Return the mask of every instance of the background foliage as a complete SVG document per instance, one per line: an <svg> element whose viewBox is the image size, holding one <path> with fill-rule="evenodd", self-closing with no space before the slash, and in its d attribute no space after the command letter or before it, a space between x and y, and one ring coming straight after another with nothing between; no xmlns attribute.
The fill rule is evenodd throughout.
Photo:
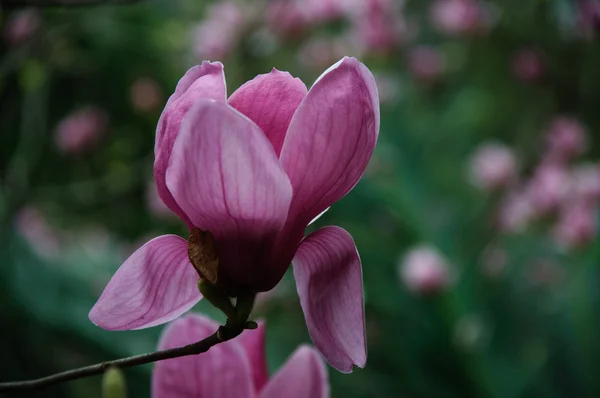
<svg viewBox="0 0 600 398"><path fill-rule="evenodd" d="M315 225L340 224L353 234L363 261L369 352L368 367L345 376L329 369L333 397L600 397L600 344L599 243L595 233L596 207L586 214L592 231L566 247L552 234L553 216L545 216L509 232L498 226L498 211L511 188L492 192L475 188L468 175L471 154L484 142L500 141L509 146L518 159L520 184L528 181L546 154L545 133L557 114L576 118L586 132L588 150L577 162L598 162L600 118L600 49L597 38L600 16L597 2L554 0L468 2L480 7L481 14L453 30L435 20L431 1L381 1L347 2L350 12L285 26L283 16L272 18L266 1L234 2L240 14L219 12L214 2L150 0L128 5L4 10L0 66L0 212L0 381L36 377L64 369L154 349L161 327L131 332L106 332L94 326L86 315L119 264L146 239L168 231L185 235L183 224L156 208L151 184L155 125L168 95L187 68L207 57L224 61L229 93L247 80L274 67L302 78L309 85L329 65L346 54L359 56L378 77L382 103L382 122L379 143L367 173L356 189L321 218ZM262 298L256 314L267 319L269 366L276 370L299 343L309 341L291 275L274 292ZM407 250L423 243L435 248L447 263L448 279L428 295L406 286L398 271ZM90 378L24 397L100 397L100 379ZM149 396L150 366L125 371L131 397ZM377 28L390 27L381 40L361 40L361 23L372 17ZM89 113L61 139L64 117L83 109ZM65 143L71 133L93 130L88 144ZM521 50L535 57L522 72L515 59ZM420 57L415 52L423 44L436 55ZM219 317L203 302L196 309ZM17 18L26 19L15 34ZM496 253L496 262L490 265L490 252Z"/></svg>

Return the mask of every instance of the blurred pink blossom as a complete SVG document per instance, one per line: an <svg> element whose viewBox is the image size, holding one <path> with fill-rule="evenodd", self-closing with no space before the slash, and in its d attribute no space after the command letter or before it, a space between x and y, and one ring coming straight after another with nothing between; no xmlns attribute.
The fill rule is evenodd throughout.
<svg viewBox="0 0 600 398"><path fill-rule="evenodd" d="M544 64L542 55L539 51L531 49L522 49L513 54L511 66L512 71L516 78L524 82L533 83L539 81L542 77L544 73Z"/></svg>
<svg viewBox="0 0 600 398"><path fill-rule="evenodd" d="M348 43L346 43L342 37L328 38L315 37L306 42L301 48L298 53L299 61L308 69L320 70L326 67L350 52Z"/></svg>
<svg viewBox="0 0 600 398"><path fill-rule="evenodd" d="M564 116L557 116L551 123L547 131L547 141L549 156L555 160L570 160L575 157L584 153L588 145L587 138L584 126L577 119Z"/></svg>
<svg viewBox="0 0 600 398"><path fill-rule="evenodd" d="M571 190L570 194L578 201L595 202L600 201L600 165L591 163L584 163L573 168L570 174Z"/></svg>
<svg viewBox="0 0 600 398"><path fill-rule="evenodd" d="M136 110L144 112L149 112L157 109L162 103L163 99L162 90L156 81L147 77L143 77L135 80L135 81L132 85L130 95L132 105Z"/></svg>
<svg viewBox="0 0 600 398"><path fill-rule="evenodd" d="M266 21L273 31L279 34L282 34L289 37L299 35L306 29L309 24L309 22L302 6L298 0L273 0L268 3L266 11Z"/></svg>
<svg viewBox="0 0 600 398"><path fill-rule="evenodd" d="M73 112L60 121L56 128L55 135L56 146L64 153L79 153L87 150L93 147L97 144L107 128L108 118L104 110L94 106L86 106Z"/></svg>
<svg viewBox="0 0 600 398"><path fill-rule="evenodd" d="M600 33L600 1L596 0L580 0L576 2L577 8L577 22L579 30L584 36L593 37Z"/></svg>
<svg viewBox="0 0 600 398"><path fill-rule="evenodd" d="M208 7L206 17L194 30L194 53L200 59L222 59L228 56L240 39L246 23L246 17L244 12L236 2L230 1L222 1L214 4Z"/></svg>
<svg viewBox="0 0 600 398"><path fill-rule="evenodd" d="M517 162L514 154L510 148L498 142L489 142L483 144L477 148L470 162L469 168L471 181L476 187L487 191L505 187L511 183L515 178L517 174Z"/></svg>
<svg viewBox="0 0 600 398"><path fill-rule="evenodd" d="M387 53L393 50L397 45L402 44L407 34L407 28L406 23L397 3L392 0L364 0L353 14L352 20L354 35L356 39L361 45L361 50L365 52Z"/></svg>
<svg viewBox="0 0 600 398"><path fill-rule="evenodd" d="M570 185L569 184L569 173L561 164L552 162L542 162L537 168L527 186L527 194L537 213L542 214L555 209L565 201L568 197Z"/></svg>
<svg viewBox="0 0 600 398"><path fill-rule="evenodd" d="M450 283L450 272L449 267L445 260L435 248L427 245L421 245L411 249L403 258L400 264L400 276L407 288L415 293L427 295L436 293L446 289Z"/></svg>
<svg viewBox="0 0 600 398"><path fill-rule="evenodd" d="M506 196L501 203L498 214L498 220L499 226L502 231L511 233L522 232L528 225L536 215L535 209L526 192L517 191L513 191Z"/></svg>
<svg viewBox="0 0 600 398"><path fill-rule="evenodd" d="M559 244L567 249L581 246L590 242L595 235L596 229L596 208L587 203L579 202L564 207L559 215L559 219L554 229L554 237Z"/></svg>
<svg viewBox="0 0 600 398"><path fill-rule="evenodd" d="M48 259L52 258L59 254L60 250L60 243L57 232L49 225L45 217L37 208L30 206L26 206L19 211L15 219L15 228L18 234L25 239L32 249L41 257Z"/></svg>
<svg viewBox="0 0 600 398"><path fill-rule="evenodd" d="M350 4L348 0L303 0L303 6L305 11L306 19L312 24L316 24L323 23L340 19L344 17L348 14Z"/></svg>
<svg viewBox="0 0 600 398"><path fill-rule="evenodd" d="M480 3L476 0L436 0L431 4L430 13L430 18L433 24L440 32L450 35L464 35L475 34L483 31L486 27L485 15Z"/></svg>
<svg viewBox="0 0 600 398"><path fill-rule="evenodd" d="M23 43L29 39L38 29L41 23L41 18L38 10L31 8L11 14L7 19L3 30L4 38L6 42L12 45L18 45Z"/></svg>
<svg viewBox="0 0 600 398"><path fill-rule="evenodd" d="M444 54L434 47L425 45L421 45L411 49L408 55L408 67L413 76L422 82L431 83L435 81L445 73L446 67L446 59Z"/></svg>

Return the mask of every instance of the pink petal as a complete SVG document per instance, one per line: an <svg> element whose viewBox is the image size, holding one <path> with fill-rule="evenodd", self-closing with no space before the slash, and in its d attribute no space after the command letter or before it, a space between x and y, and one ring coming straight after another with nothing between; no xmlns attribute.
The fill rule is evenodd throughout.
<svg viewBox="0 0 600 398"><path fill-rule="evenodd" d="M245 351L250 363L253 375L255 391L260 391L266 383L268 378L268 374L265 349L265 340L266 330L264 322L258 322L258 328L254 330L246 330L240 335L238 339Z"/></svg>
<svg viewBox="0 0 600 398"><path fill-rule="evenodd" d="M260 75L243 85L229 97L229 104L255 122L263 131L271 143L278 157L289 125L294 113L307 93L306 85L299 78L294 78L288 73L273 69L271 73Z"/></svg>
<svg viewBox="0 0 600 398"><path fill-rule="evenodd" d="M152 384L152 398L158 398L250 398L254 397L250 365L243 350L235 339L215 346L205 353L157 362L153 371ZM219 326L207 318L200 315L188 315L183 318L179 319L167 326L159 342L159 350L179 347L199 341L214 333Z"/></svg>
<svg viewBox="0 0 600 398"><path fill-rule="evenodd" d="M204 231L210 231L216 239L219 259L218 277L223 285L232 289L244 287L259 291L269 284L270 246L286 220L293 189L280 165L271 145L259 128L251 121L233 108L223 103L210 100L199 100L184 121L175 145L167 173L167 185L177 202L196 227Z"/></svg>
<svg viewBox="0 0 600 398"><path fill-rule="evenodd" d="M187 241L175 235L164 235L151 240L136 251L122 264L110 281L99 299L90 312L89 317L92 322L106 330L126 330L146 328L164 323L174 319L191 309L201 298L197 288L198 276L194 268L189 262L187 252Z"/></svg>
<svg viewBox="0 0 600 398"><path fill-rule="evenodd" d="M156 135L154 173L159 194L165 205L182 218L187 225L191 227L189 219L177 204L168 190L165 181L167 168L175 140L178 134L181 122L189 109L199 98L206 98L226 101L225 79L222 64L218 62L214 63L204 62L200 65L191 68L178 83L175 91L168 101L158 123Z"/></svg>
<svg viewBox="0 0 600 398"><path fill-rule="evenodd" d="M291 121L281 153L280 160L291 181L294 191L294 196L290 212L290 219L299 218L295 222L303 228L315 217L351 190L361 177L372 154L377 139L379 127L379 104L377 90L373 76L367 68L354 58L344 58L323 74L315 83L298 108Z"/></svg>
<svg viewBox="0 0 600 398"><path fill-rule="evenodd" d="M312 347L304 345L300 347L293 353L291 357L275 375L271 379L261 394L259 398L278 398L282 397L291 398L329 398L329 386L327 372L321 356Z"/></svg>
<svg viewBox="0 0 600 398"><path fill-rule="evenodd" d="M305 238L294 257L293 266L298 291L309 333L315 345L323 354L326 361L340 372L350 373L354 364L362 368L366 363L366 346L362 275L360 259L351 236L342 228L330 226L314 232Z"/></svg>

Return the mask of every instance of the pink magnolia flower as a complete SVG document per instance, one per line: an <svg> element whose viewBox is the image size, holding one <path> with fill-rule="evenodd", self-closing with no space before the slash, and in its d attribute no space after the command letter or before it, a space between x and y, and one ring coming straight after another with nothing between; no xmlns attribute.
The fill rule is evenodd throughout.
<svg viewBox="0 0 600 398"><path fill-rule="evenodd" d="M437 0L431 4L430 13L430 17L435 28L444 34L453 35L462 35L475 34L480 32L486 28L486 19L483 9L477 0Z"/></svg>
<svg viewBox="0 0 600 398"><path fill-rule="evenodd" d="M554 210L564 202L568 197L570 185L569 184L569 175L566 169L560 163L544 162L537 167L532 178L529 182L527 188L527 194L531 202L535 209L536 213L541 214Z"/></svg>
<svg viewBox="0 0 600 398"><path fill-rule="evenodd" d="M566 248L571 248L581 246L590 242L596 234L596 209L588 203L574 203L564 208L560 214L558 222L554 229L554 236L557 242Z"/></svg>
<svg viewBox="0 0 600 398"><path fill-rule="evenodd" d="M245 330L240 337L215 346L203 354L172 359L156 363L152 379L152 398L244 398L248 397L267 398L287 397L292 398L329 398L329 386L326 368L318 352L309 346L300 346L287 361L272 377L268 377L265 354L265 331L264 324L260 324L258 330ZM214 333L218 327L216 323L203 316L195 314L185 316L169 325L163 333L159 343L159 349L169 349L191 344Z"/></svg>
<svg viewBox="0 0 600 398"><path fill-rule="evenodd" d="M588 202L588 203L600 201L600 165L591 163L584 163L573 168L570 173L571 192L570 193L574 200Z"/></svg>
<svg viewBox="0 0 600 398"><path fill-rule="evenodd" d="M569 160L584 153L588 145L586 133L584 126L578 120L574 118L563 116L557 116L551 123L546 134L548 150L548 156L553 159L564 161Z"/></svg>
<svg viewBox="0 0 600 398"><path fill-rule="evenodd" d="M404 257L400 265L400 276L407 287L412 291L421 294L432 294L444 290L450 283L450 275L449 266L436 249L430 246L422 245L411 249Z"/></svg>
<svg viewBox="0 0 600 398"><path fill-rule="evenodd" d="M409 69L413 76L422 82L427 83L435 82L441 76L445 73L446 67L446 60L445 55L434 47L423 45L411 49L408 56L408 63Z"/></svg>
<svg viewBox="0 0 600 398"><path fill-rule="evenodd" d="M542 56L539 51L528 49L522 49L514 54L512 58L511 65L512 71L516 78L524 82L533 83L539 81L542 77L544 73L544 64Z"/></svg>
<svg viewBox="0 0 600 398"><path fill-rule="evenodd" d="M30 206L26 206L19 211L15 218L15 228L19 235L23 237L35 252L40 256L44 258L49 259L56 257L61 251L61 244L58 231L52 228L45 217L37 208Z"/></svg>
<svg viewBox="0 0 600 398"><path fill-rule="evenodd" d="M501 202L498 214L498 220L499 228L505 232L522 232L536 216L536 210L527 192L515 191L508 194Z"/></svg>
<svg viewBox="0 0 600 398"><path fill-rule="evenodd" d="M379 106L376 86L371 72L355 58L344 58L323 73L308 92L304 84L287 73L274 70L245 83L227 99L223 64L206 62L187 71L168 101L157 127L154 173L159 193L164 203L183 220L191 232L208 231L214 236L218 263L215 273L201 275L231 297L246 292L264 292L276 286L292 261L300 300L311 337L328 362L339 371L350 372L353 365L364 366L366 359L361 265L354 242L348 232L338 227L325 227L303 238L305 228L313 219L348 193L360 179L374 150L379 128ZM200 298L197 288L198 276L188 257L188 241L177 236L165 235L151 240L132 255L119 269L90 313L90 319L99 326L111 330L137 329L168 322L188 311Z"/></svg>
<svg viewBox="0 0 600 398"><path fill-rule="evenodd" d="M403 42L407 33L407 27L402 14L397 6L397 3L392 0L363 0L355 11L352 19L354 34L357 40L362 46L361 50L366 52L385 53L392 51L395 47Z"/></svg>
<svg viewBox="0 0 600 398"><path fill-rule="evenodd" d="M300 1L294 0L273 0L268 3L265 15L267 25L276 33L291 37L301 34L311 24Z"/></svg>
<svg viewBox="0 0 600 398"><path fill-rule="evenodd" d="M600 0L579 0L577 3L577 20L578 30L585 36L592 38L600 32Z"/></svg>
<svg viewBox="0 0 600 398"><path fill-rule="evenodd" d="M469 167L469 171L471 182L477 187L483 190L492 190L507 186L516 176L517 172L517 164L515 156L510 148L500 143L494 142L488 142L477 148L471 160Z"/></svg>
<svg viewBox="0 0 600 398"><path fill-rule="evenodd" d="M41 22L41 18L37 9L26 9L25 10L14 13L6 20L3 31L4 38L10 45L18 45L23 43L29 39L38 29Z"/></svg>
<svg viewBox="0 0 600 398"><path fill-rule="evenodd" d="M63 153L80 153L94 147L99 141L106 129L108 122L108 118L104 110L93 106L87 106L77 110L65 117L58 125L56 129L55 136L57 146Z"/></svg>
<svg viewBox="0 0 600 398"><path fill-rule="evenodd" d="M212 58L217 59L222 59L226 57L237 44L241 37L245 24L245 16L244 12L236 2L230 1L226 1L216 3L208 8L206 19L201 22L194 30L194 53L200 59Z"/></svg>

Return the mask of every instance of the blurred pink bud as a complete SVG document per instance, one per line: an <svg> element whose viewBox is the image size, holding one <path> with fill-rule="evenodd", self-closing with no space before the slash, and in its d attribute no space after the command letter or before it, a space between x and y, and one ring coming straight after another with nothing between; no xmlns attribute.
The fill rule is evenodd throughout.
<svg viewBox="0 0 600 398"><path fill-rule="evenodd" d="M500 229L505 232L511 233L522 232L528 225L536 215L534 207L528 196L524 192L516 191L506 196L500 205L498 216L498 221Z"/></svg>
<svg viewBox="0 0 600 398"><path fill-rule="evenodd" d="M586 163L573 168L570 179L571 181L571 193L575 198L576 201L596 202L600 200L600 165L590 163Z"/></svg>
<svg viewBox="0 0 600 398"><path fill-rule="evenodd" d="M430 10L430 17L433 25L442 33L450 35L466 35L479 33L486 28L485 18L483 10L477 0L435 0L432 4Z"/></svg>
<svg viewBox="0 0 600 398"><path fill-rule="evenodd" d="M361 43L362 50L366 52L387 53L391 51L405 39L407 32L407 27L403 16L397 4L392 0L364 0L359 8L354 11L354 17L352 18L354 34L359 43Z"/></svg>
<svg viewBox="0 0 600 398"><path fill-rule="evenodd" d="M585 152L588 146L586 133L584 127L577 119L563 116L559 116L554 118L549 127L547 133L547 143L550 157L556 160L569 160Z"/></svg>
<svg viewBox="0 0 600 398"><path fill-rule="evenodd" d="M597 36L600 32L600 0L581 0L576 3L578 8L577 11L577 21L579 30L584 36L591 37Z"/></svg>
<svg viewBox="0 0 600 398"><path fill-rule="evenodd" d="M344 42L342 38L333 38L335 39L321 38L317 37L306 42L301 48L298 54L299 60L303 65L309 69L320 70L335 62L349 52L347 43Z"/></svg>
<svg viewBox="0 0 600 398"><path fill-rule="evenodd" d="M55 140L59 150L65 153L80 153L96 146L107 127L108 119L107 115L102 109L92 106L87 106L73 112L60 121L55 132Z"/></svg>
<svg viewBox="0 0 600 398"><path fill-rule="evenodd" d="M159 195L157 187L154 181L148 183L146 191L146 201L147 207L150 213L154 216L159 219L168 220L175 220L179 217L174 213L164 204Z"/></svg>
<svg viewBox="0 0 600 398"><path fill-rule="evenodd" d="M430 246L422 245L411 249L404 257L401 262L400 275L404 283L408 289L419 294L434 294L446 289L450 283L450 275L449 266L436 249Z"/></svg>
<svg viewBox="0 0 600 398"><path fill-rule="evenodd" d="M528 49L522 49L514 54L512 58L512 63L511 65L512 71L516 78L524 82L532 83L540 80L544 73L544 65L543 58L539 51Z"/></svg>
<svg viewBox="0 0 600 398"><path fill-rule="evenodd" d="M15 219L15 228L18 234L25 239L30 246L40 257L48 259L55 257L60 251L60 243L55 230L50 226L42 213L37 209L30 206L26 206L19 211Z"/></svg>
<svg viewBox="0 0 600 398"><path fill-rule="evenodd" d="M23 43L29 39L36 32L40 25L41 21L40 15L37 9L25 9L27 10L20 11L13 14L6 20L4 28L4 38L6 42L12 45L18 45Z"/></svg>
<svg viewBox="0 0 600 398"><path fill-rule="evenodd" d="M581 246L590 242L595 235L596 229L596 209L592 206L586 203L575 203L563 208L559 216L559 220L554 229L554 237L559 244L568 249Z"/></svg>
<svg viewBox="0 0 600 398"><path fill-rule="evenodd" d="M555 209L567 199L569 191L569 175L567 171L561 164L549 162L543 162L536 170L527 187L527 193L537 213L542 214Z"/></svg>
<svg viewBox="0 0 600 398"><path fill-rule="evenodd" d="M408 64L410 72L419 80L423 82L430 83L435 81L445 73L446 67L446 60L444 54L435 48L430 46L421 45L411 49L408 58Z"/></svg>
<svg viewBox="0 0 600 398"><path fill-rule="evenodd" d="M306 19L312 23L310 24L318 24L337 20L345 16L348 12L349 4L348 0L304 0L303 5L305 11Z"/></svg>
<svg viewBox="0 0 600 398"><path fill-rule="evenodd" d="M266 17L267 23L273 31L286 36L295 36L301 34L309 24L307 17L300 2L296 0L272 0L267 4Z"/></svg>
<svg viewBox="0 0 600 398"><path fill-rule="evenodd" d="M151 78L144 77L142 78L138 78L132 85L130 95L132 105L137 110L144 112L149 112L157 109L162 104L163 98L162 91L159 85Z"/></svg>
<svg viewBox="0 0 600 398"><path fill-rule="evenodd" d="M197 57L201 59L222 59L229 55L240 39L246 23L246 19L243 11L238 4L232 1L226 1L213 4L208 8L206 17L194 30L194 52Z"/></svg>
<svg viewBox="0 0 600 398"><path fill-rule="evenodd" d="M498 142L489 142L483 144L477 148L470 162L470 179L475 186L486 191L493 190L507 186L510 182L514 180L517 174L517 162L514 154L510 148Z"/></svg>

